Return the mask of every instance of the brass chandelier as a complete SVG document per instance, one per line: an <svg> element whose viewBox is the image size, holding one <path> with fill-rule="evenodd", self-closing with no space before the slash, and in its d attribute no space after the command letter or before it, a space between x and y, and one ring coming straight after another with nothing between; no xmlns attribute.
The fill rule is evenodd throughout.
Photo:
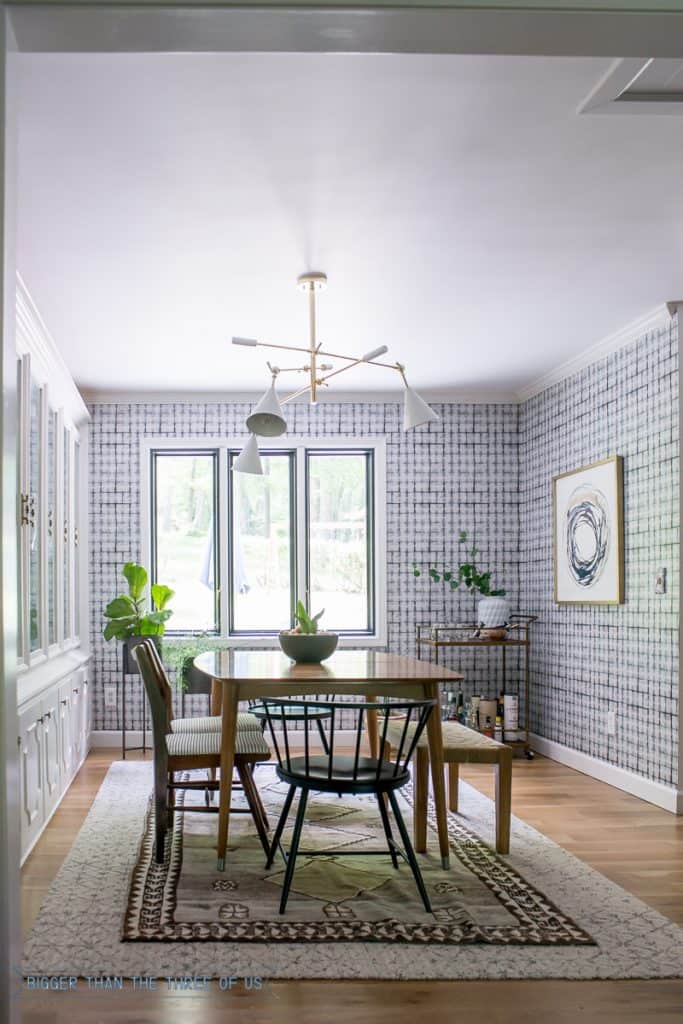
<svg viewBox="0 0 683 1024"><path fill-rule="evenodd" d="M317 404L319 392L328 387L331 379L361 364L393 370L400 375L404 389L404 431L439 418L426 402L407 384L404 364L378 361L389 350L385 344L360 356L352 356L326 351L318 340L316 296L328 286L325 273L309 272L297 278L297 286L308 295L309 329L309 347L280 345L248 338L232 337L232 345L304 353L307 358L303 365L281 367L266 361L271 375L271 384L245 422L251 435L233 465L235 471L261 475L263 471L258 450L257 437L277 437L285 433L288 426L281 407L302 395L309 392L311 405ZM276 394L275 383L281 373L301 373L307 375L307 383L281 399ZM340 360L345 364L338 367L326 360Z"/></svg>

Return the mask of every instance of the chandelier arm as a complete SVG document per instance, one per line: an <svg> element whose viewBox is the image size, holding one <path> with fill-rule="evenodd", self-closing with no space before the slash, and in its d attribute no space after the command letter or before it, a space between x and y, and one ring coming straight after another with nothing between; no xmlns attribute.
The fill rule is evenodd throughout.
<svg viewBox="0 0 683 1024"><path fill-rule="evenodd" d="M308 384L280 400L280 406L290 403L289 402L310 390L310 384Z"/></svg>
<svg viewBox="0 0 683 1024"><path fill-rule="evenodd" d="M308 346L307 348L287 345L280 345L272 343L257 342L255 347L262 347L288 351L301 352L310 355L310 349Z"/></svg>
<svg viewBox="0 0 683 1024"><path fill-rule="evenodd" d="M359 364L364 363L367 365L373 365L396 370L399 364L381 362L376 360L365 360L361 358L344 355L338 353L334 353L321 349L318 353L319 355L337 359L342 359L354 364Z"/></svg>
<svg viewBox="0 0 683 1024"><path fill-rule="evenodd" d="M404 376L398 364L387 364L374 361L368 361L361 359L357 359L348 365L340 368L320 378L320 382L325 382L331 378L345 371L353 368L359 365L372 365L392 369Z"/></svg>

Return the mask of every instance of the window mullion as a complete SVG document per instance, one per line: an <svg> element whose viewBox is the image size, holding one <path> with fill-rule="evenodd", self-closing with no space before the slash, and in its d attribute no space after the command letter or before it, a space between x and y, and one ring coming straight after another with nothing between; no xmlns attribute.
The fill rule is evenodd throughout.
<svg viewBox="0 0 683 1024"><path fill-rule="evenodd" d="M296 577L296 592L297 600L301 600L308 608L308 559L307 555L308 535L307 480L306 448L298 445L295 453L296 465L296 516L295 520L296 559L297 570Z"/></svg>
<svg viewBox="0 0 683 1024"><path fill-rule="evenodd" d="M214 510L216 517L216 535L218 551L216 562L217 580L219 603L219 619L218 626L221 637L229 636L229 625L230 603L232 599L232 587L228 554L229 537L233 527L232 520L232 509L229 497L228 474L229 451L227 447L221 447L218 453L218 469L217 506Z"/></svg>

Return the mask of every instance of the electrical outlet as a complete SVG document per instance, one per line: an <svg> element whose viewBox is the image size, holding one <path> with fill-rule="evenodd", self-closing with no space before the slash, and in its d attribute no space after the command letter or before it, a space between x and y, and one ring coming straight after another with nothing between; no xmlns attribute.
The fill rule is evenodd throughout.
<svg viewBox="0 0 683 1024"><path fill-rule="evenodd" d="M611 710L607 712L606 719L606 734L609 736L616 736L616 710Z"/></svg>
<svg viewBox="0 0 683 1024"><path fill-rule="evenodd" d="M117 689L115 685L104 685L104 705L105 709L116 709L117 705Z"/></svg>

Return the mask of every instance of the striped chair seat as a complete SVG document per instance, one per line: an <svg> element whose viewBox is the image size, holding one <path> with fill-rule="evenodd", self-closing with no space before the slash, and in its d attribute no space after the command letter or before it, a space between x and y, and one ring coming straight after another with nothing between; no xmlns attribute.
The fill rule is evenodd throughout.
<svg viewBox="0 0 683 1024"><path fill-rule="evenodd" d="M221 738L219 732L192 732L172 733L166 734L166 745L169 756L182 757L209 756L218 756L220 752ZM249 729L239 730L236 735L235 748L235 754L250 757L266 760L270 759L270 750L259 728L257 730Z"/></svg>
<svg viewBox="0 0 683 1024"><path fill-rule="evenodd" d="M174 719L171 722L171 729L173 733L221 733L221 716L206 716L204 717L190 717ZM250 730L257 730L261 733L261 725L255 716L247 712L239 712L237 719L237 731Z"/></svg>

